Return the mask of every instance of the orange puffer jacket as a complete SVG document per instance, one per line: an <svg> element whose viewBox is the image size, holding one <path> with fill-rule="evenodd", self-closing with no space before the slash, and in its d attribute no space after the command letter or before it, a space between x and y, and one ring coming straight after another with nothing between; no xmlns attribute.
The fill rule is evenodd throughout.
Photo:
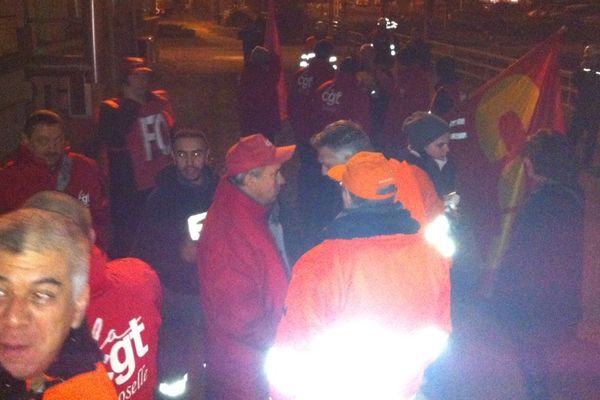
<svg viewBox="0 0 600 400"><path fill-rule="evenodd" d="M102 363L97 363L95 370L79 374L46 390L42 399L47 400L117 400L117 393L115 387L109 378L106 369Z"/></svg>
<svg viewBox="0 0 600 400"><path fill-rule="evenodd" d="M278 328L275 348L291 349L304 354L314 345L315 339L343 324L365 321L376 324L394 335L410 335L423 329L432 327L441 331L445 335L451 331L449 261L441 256L438 251L427 243L420 232L415 233L417 225L399 205L391 205L378 210L345 210L328 229L329 236L334 238L323 242L303 255L295 265L286 300L287 312ZM402 390L408 399L417 392L425 369L432 360L428 359L422 362L413 362L411 367L416 369L409 382ZM369 338L367 345L368 353L376 338ZM356 347L351 346L341 352L345 353L357 351ZM397 364L410 362L399 356ZM356 359L356 368L364 367ZM378 365L369 365L368 369L375 369ZM303 382L300 386L306 387L311 383Z"/></svg>

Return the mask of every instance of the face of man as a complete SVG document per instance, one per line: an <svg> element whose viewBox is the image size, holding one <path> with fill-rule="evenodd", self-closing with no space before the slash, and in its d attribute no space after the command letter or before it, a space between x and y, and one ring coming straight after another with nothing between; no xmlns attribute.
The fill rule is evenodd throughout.
<svg viewBox="0 0 600 400"><path fill-rule="evenodd" d="M52 168L55 167L63 154L65 141L64 132L63 128L61 124L40 124L35 127L32 132L30 138L24 137L24 143L36 157L43 161L47 165Z"/></svg>
<svg viewBox="0 0 600 400"><path fill-rule="evenodd" d="M130 95L134 97L142 97L146 95L150 90L151 86L151 73L148 71L134 71L129 74L127 79L127 83L125 86L125 92Z"/></svg>
<svg viewBox="0 0 600 400"><path fill-rule="evenodd" d="M76 328L81 324L87 304L88 296L87 288L83 289L78 299L74 302L72 281L64 254L57 250L48 250L41 253L28 251L18 254L4 251L0 251L0 364L16 379L40 379L60 350L71 328Z"/></svg>
<svg viewBox="0 0 600 400"><path fill-rule="evenodd" d="M264 167L262 173L257 176L250 174L247 175L244 182L243 189L246 193L261 205L268 205L275 202L282 186L286 183L280 171L281 163Z"/></svg>
<svg viewBox="0 0 600 400"><path fill-rule="evenodd" d="M318 160L322 167L321 171L324 176L326 176L328 171L333 167L340 164L344 164L347 160L345 152L339 151L340 152L335 152L325 145L317 150L318 156Z"/></svg>
<svg viewBox="0 0 600 400"><path fill-rule="evenodd" d="M173 145L173 152L172 154L175 166L179 174L188 181L193 184L202 184L202 170L204 167L208 154L208 149L206 144L202 138L196 137L183 137L178 139L177 139Z"/></svg>
<svg viewBox="0 0 600 400"><path fill-rule="evenodd" d="M431 157L438 160L445 161L449 150L449 145L450 137L449 133L445 133L445 134L441 136L426 146L424 150Z"/></svg>

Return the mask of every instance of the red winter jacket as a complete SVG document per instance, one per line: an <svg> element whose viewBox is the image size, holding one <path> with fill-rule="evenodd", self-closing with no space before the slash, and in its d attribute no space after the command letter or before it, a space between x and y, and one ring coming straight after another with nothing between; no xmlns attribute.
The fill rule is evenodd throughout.
<svg viewBox="0 0 600 400"><path fill-rule="evenodd" d="M282 316L288 281L283 261L268 226L269 207L260 205L224 178L220 182L206 219L198 246L198 269L201 300L205 317L204 334L206 348L207 380L208 391L215 398L233 400L266 399L268 388L263 372L263 356L274 340L277 324Z"/></svg>
<svg viewBox="0 0 600 400"><path fill-rule="evenodd" d="M130 99L116 98L106 100L100 105L98 134L108 153L110 176L113 185L117 182L135 185L135 190L142 191L154 187L156 174L171 162L170 131L174 124L173 111L167 93L161 89L148 94L148 100L144 105Z"/></svg>
<svg viewBox="0 0 600 400"><path fill-rule="evenodd" d="M158 380L157 355L159 332L161 321L161 289L158 277L149 265L138 259L132 258L119 259L108 262L107 257L95 246L92 251L90 270L90 302L85 316L93 337L98 343L99 348L105 355L105 364L120 397L135 400L153 400Z"/></svg>
<svg viewBox="0 0 600 400"><path fill-rule="evenodd" d="M315 124L311 122L314 115L313 95L320 85L334 78L335 71L329 60L323 59L313 59L307 67L301 68L295 74L288 103L288 110L290 119L294 132L297 144L307 144L314 133L314 128Z"/></svg>
<svg viewBox="0 0 600 400"><path fill-rule="evenodd" d="M317 90L315 94L315 107L316 131L322 130L328 124L341 119L349 119L359 124L366 132L370 132L371 124L371 120L369 106L369 95L359 87L358 81L353 74L342 73L338 73L335 79L323 83Z"/></svg>
<svg viewBox="0 0 600 400"><path fill-rule="evenodd" d="M0 214L15 210L22 206L25 201L34 194L43 191L56 189L58 174L64 159L54 172L43 162L35 157L27 147L20 145L13 159L9 161L5 168L0 170ZM89 207L100 246L107 244L107 236L109 229L109 202L104 183L95 161L77 153L65 152L64 156L72 162L70 180L64 192L76 198Z"/></svg>

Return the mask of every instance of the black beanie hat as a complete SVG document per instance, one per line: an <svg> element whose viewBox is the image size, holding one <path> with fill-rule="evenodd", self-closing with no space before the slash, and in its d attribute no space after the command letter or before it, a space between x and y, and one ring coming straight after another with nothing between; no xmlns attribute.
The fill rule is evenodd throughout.
<svg viewBox="0 0 600 400"><path fill-rule="evenodd" d="M441 118L434 114L427 112L420 111L412 114L406 118L403 124L402 130L408 137L409 144L412 149L420 153L429 144L444 134L450 131L449 125Z"/></svg>

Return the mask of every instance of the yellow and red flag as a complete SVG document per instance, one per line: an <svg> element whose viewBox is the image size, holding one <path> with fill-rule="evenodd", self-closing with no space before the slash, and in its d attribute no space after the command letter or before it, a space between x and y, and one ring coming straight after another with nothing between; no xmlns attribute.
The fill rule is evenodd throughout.
<svg viewBox="0 0 600 400"><path fill-rule="evenodd" d="M277 56L282 61L281 52L281 47L278 29L277 27L275 7L275 0L269 0L267 4L267 17L264 42L264 46ZM283 64L282 65L278 85L278 98L280 119L283 121L287 119L287 95L284 77Z"/></svg>
<svg viewBox="0 0 600 400"><path fill-rule="evenodd" d="M495 267L504 250L517 208L523 200L527 181L520 153L527 137L534 134L540 129L547 128L564 133L564 120L561 99L560 76L558 59L563 33L561 29L475 91L465 104L468 138L453 145L453 151L459 164L458 185L462 200L462 207L470 218L481 254L491 268Z"/></svg>

